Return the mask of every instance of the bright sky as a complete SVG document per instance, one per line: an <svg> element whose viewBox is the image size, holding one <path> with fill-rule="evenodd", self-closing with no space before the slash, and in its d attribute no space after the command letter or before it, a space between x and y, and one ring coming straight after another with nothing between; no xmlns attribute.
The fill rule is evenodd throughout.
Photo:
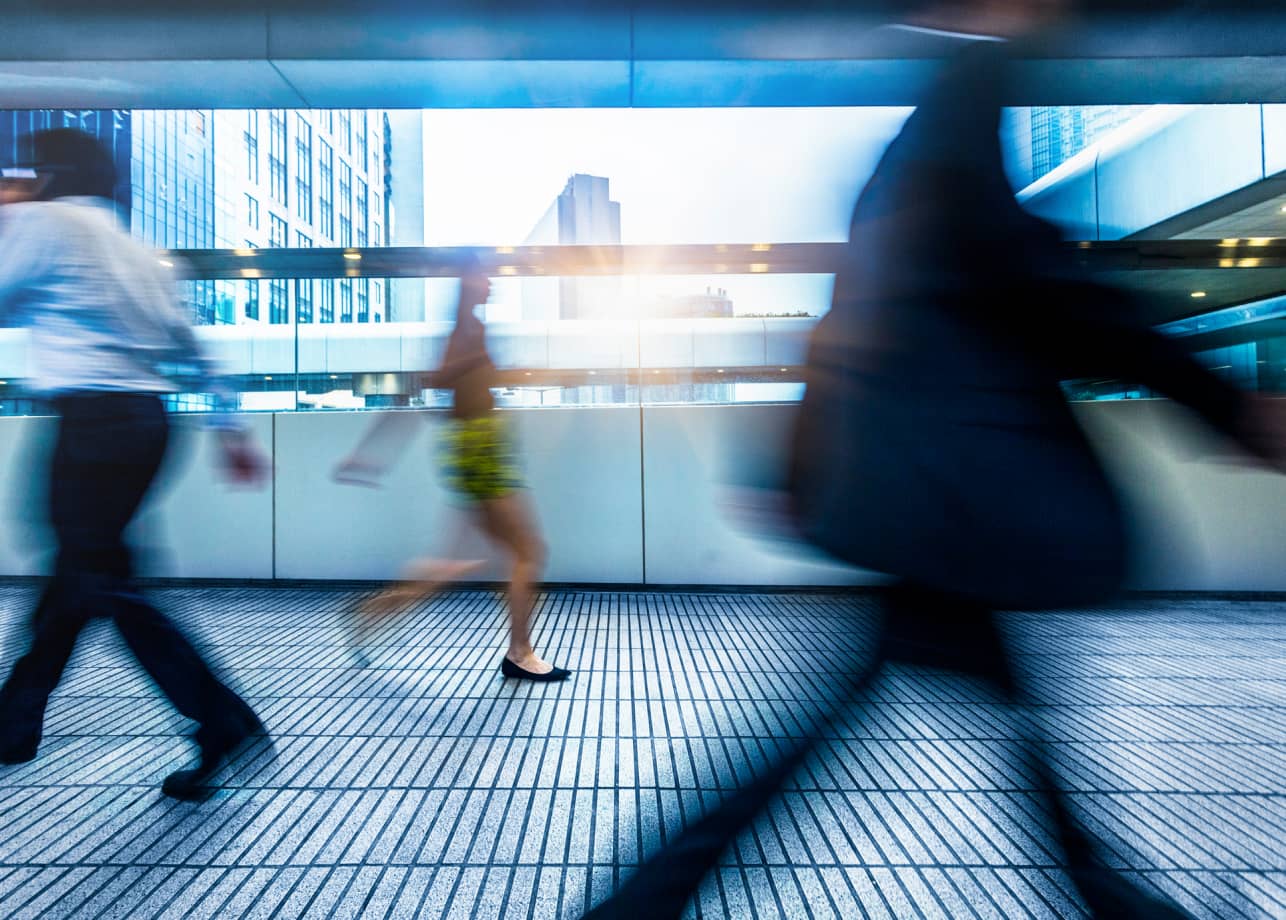
<svg viewBox="0 0 1286 920"><path fill-rule="evenodd" d="M424 112L425 228L426 245L520 245L575 172L609 178L611 199L620 203L622 240L625 244L843 241L856 195L910 110L871 108L722 108L714 109L589 109L433 110ZM726 287L738 313L801 309L821 312L829 302L830 277L763 275L748 277L688 277L645 282L649 293L691 293L718 286ZM517 319L517 285L498 285L489 318ZM454 295L453 284L430 284L428 315L438 314Z"/></svg>

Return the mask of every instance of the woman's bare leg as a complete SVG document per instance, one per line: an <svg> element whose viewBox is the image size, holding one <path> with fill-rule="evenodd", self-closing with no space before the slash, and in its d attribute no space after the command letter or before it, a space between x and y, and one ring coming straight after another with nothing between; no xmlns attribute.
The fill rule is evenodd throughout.
<svg viewBox="0 0 1286 920"><path fill-rule="evenodd" d="M509 584L508 606L510 626L510 641L505 657L524 670L538 674L548 673L554 667L535 654L530 635L530 622L534 599L534 587L544 566L546 551L529 497L520 489L500 498L485 500L479 506L481 526L488 535L512 554L512 566Z"/></svg>
<svg viewBox="0 0 1286 920"><path fill-rule="evenodd" d="M447 559L427 558L416 560L407 566L398 582L381 592L363 601L356 609L351 636L352 644L359 645L372 639L377 631L392 626L397 614L403 612L411 605L427 599L486 564L486 559L457 559L467 524L466 519L458 518L454 530L452 557Z"/></svg>

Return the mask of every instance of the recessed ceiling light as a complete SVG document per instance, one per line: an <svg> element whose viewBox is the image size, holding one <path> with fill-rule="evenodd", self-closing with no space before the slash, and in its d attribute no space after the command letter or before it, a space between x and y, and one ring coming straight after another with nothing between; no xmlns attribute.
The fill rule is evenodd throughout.
<svg viewBox="0 0 1286 920"><path fill-rule="evenodd" d="M1190 297L1198 299L1203 298L1207 296L1206 291L1192 291Z"/></svg>

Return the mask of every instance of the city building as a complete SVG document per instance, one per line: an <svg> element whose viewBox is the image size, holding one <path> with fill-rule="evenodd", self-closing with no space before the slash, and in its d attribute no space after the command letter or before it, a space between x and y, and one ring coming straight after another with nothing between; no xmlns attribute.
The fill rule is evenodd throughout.
<svg viewBox="0 0 1286 920"><path fill-rule="evenodd" d="M117 201L136 238L157 248L375 247L388 242L393 156L387 114L378 110L251 110L28 110L0 112L0 158L13 162L31 156L24 141L32 132L55 127L75 127L93 134L113 151L119 176ZM292 280L185 283L184 295L199 323L382 322L390 318L386 279ZM409 177L419 169L419 157L405 169ZM406 213L416 215L416 207L409 203Z"/></svg>
<svg viewBox="0 0 1286 920"><path fill-rule="evenodd" d="M1012 143L1016 146L1015 159L1021 164L1020 169L1030 171L1023 185L1035 181L1139 114L1147 106L1110 105L1106 106L1055 106L1033 107L1015 112L1008 122L1013 126Z"/></svg>
<svg viewBox="0 0 1286 920"><path fill-rule="evenodd" d="M662 298L650 305L646 315L655 318L697 318L730 317L734 315L733 302L725 289L707 287L704 293L668 297Z"/></svg>
<svg viewBox="0 0 1286 920"><path fill-rule="evenodd" d="M388 120L381 110L219 110L213 113L214 147L217 159L214 182L216 204L215 243L219 248L328 247L384 246L388 239L389 174L391 166ZM388 318L388 282L383 278L221 281L220 300L232 298L234 322L287 323L381 323Z"/></svg>
<svg viewBox="0 0 1286 920"><path fill-rule="evenodd" d="M216 178L211 112L187 110L43 110L0 111L0 161L17 163L33 156L29 138L34 132L56 128L75 128L93 135L112 152L118 175L116 200L122 220L127 220L135 237L157 248L209 248L215 246L214 189ZM235 322L232 304L213 281L188 282L182 291L198 323Z"/></svg>
<svg viewBox="0 0 1286 920"><path fill-rule="evenodd" d="M385 148L389 152L385 188L388 204L386 211L390 245L398 246L425 246L424 118L421 110L394 110L386 113L388 131L385 137ZM423 322L426 318L426 279L391 279L388 283L388 307L387 320L393 322Z"/></svg>
<svg viewBox="0 0 1286 920"><path fill-rule="evenodd" d="M568 179L564 188L530 232L525 242L529 245L621 245L621 220L620 203L610 200L609 179L576 173ZM529 320L618 318L622 303L622 286L619 278L570 277L553 279L536 278L524 279L522 287L522 319Z"/></svg>

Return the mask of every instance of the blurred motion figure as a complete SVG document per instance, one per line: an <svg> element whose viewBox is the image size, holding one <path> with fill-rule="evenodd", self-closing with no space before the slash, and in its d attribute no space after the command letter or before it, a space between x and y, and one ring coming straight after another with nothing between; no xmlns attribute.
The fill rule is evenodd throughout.
<svg viewBox="0 0 1286 920"><path fill-rule="evenodd" d="M491 389L496 384L496 368L487 349L485 325L474 311L490 297L490 280L477 267L462 278L455 323L434 383L453 392L453 404L443 437L443 467L448 488L462 499L480 530L511 557L508 599L509 645L499 667L505 677L543 682L568 679L572 671L549 664L536 653L531 643L530 620L535 598L534 587L544 563L545 547L520 471L512 433L504 416L496 411ZM411 565L403 582L365 602L357 612L353 640L357 648L384 621L411 602L427 598L451 582L482 565L484 560L423 560ZM388 459L370 447L381 439L382 429L400 422L395 414L388 414L336 471L337 479L357 479L385 468Z"/></svg>
<svg viewBox="0 0 1286 920"><path fill-rule="evenodd" d="M1063 608L1108 600L1121 588L1126 570L1125 521L1116 496L1062 393L1060 381L1091 375L1137 378L1189 407L1260 459L1282 469L1286 462L1279 431L1264 403L1225 384L1137 317L1129 296L1084 278L1053 228L1018 206L1004 170L998 130L1007 70L1003 43L981 40L956 51L886 153L856 203L845 260L837 273L831 310L814 329L788 479L796 524L806 539L849 563L892 575L870 665L855 663L850 681L823 705L818 726L830 725L888 661L939 669L983 680L1005 701L1021 702L1020 686L993 611ZM589 917L678 917L705 873L808 755L814 742L808 739L682 833ZM1049 803L1052 829L1066 856L1068 873L1093 915L1105 917L1184 917L1178 906L1135 888L1102 862L1087 832L1064 806L1036 734L1026 752ZM939 37L982 31L1012 36L1035 26L1056 3L989 1L939 4L913 22Z"/></svg>
<svg viewBox="0 0 1286 920"><path fill-rule="evenodd" d="M0 186L0 305L7 323L30 326L36 388L51 401L60 419L49 470L49 516L57 543L56 565L30 622L31 643L0 690L0 762L12 764L34 759L41 740L46 707L84 626L93 617L110 617L135 657L179 711L197 722L198 765L167 776L162 790L175 797L193 799L209 794L208 782L231 755L264 727L248 705L219 680L173 623L144 599L134 582L134 561L123 534L156 476L166 452L169 428L161 394L177 391L179 375L193 378L204 391L223 392L176 298L175 282L155 254L133 240L117 222L111 201L116 178L110 155L88 134L60 128L31 136L37 158L23 170L8 170ZM226 414L216 415L225 470L234 482L261 481L268 466L257 448Z"/></svg>

